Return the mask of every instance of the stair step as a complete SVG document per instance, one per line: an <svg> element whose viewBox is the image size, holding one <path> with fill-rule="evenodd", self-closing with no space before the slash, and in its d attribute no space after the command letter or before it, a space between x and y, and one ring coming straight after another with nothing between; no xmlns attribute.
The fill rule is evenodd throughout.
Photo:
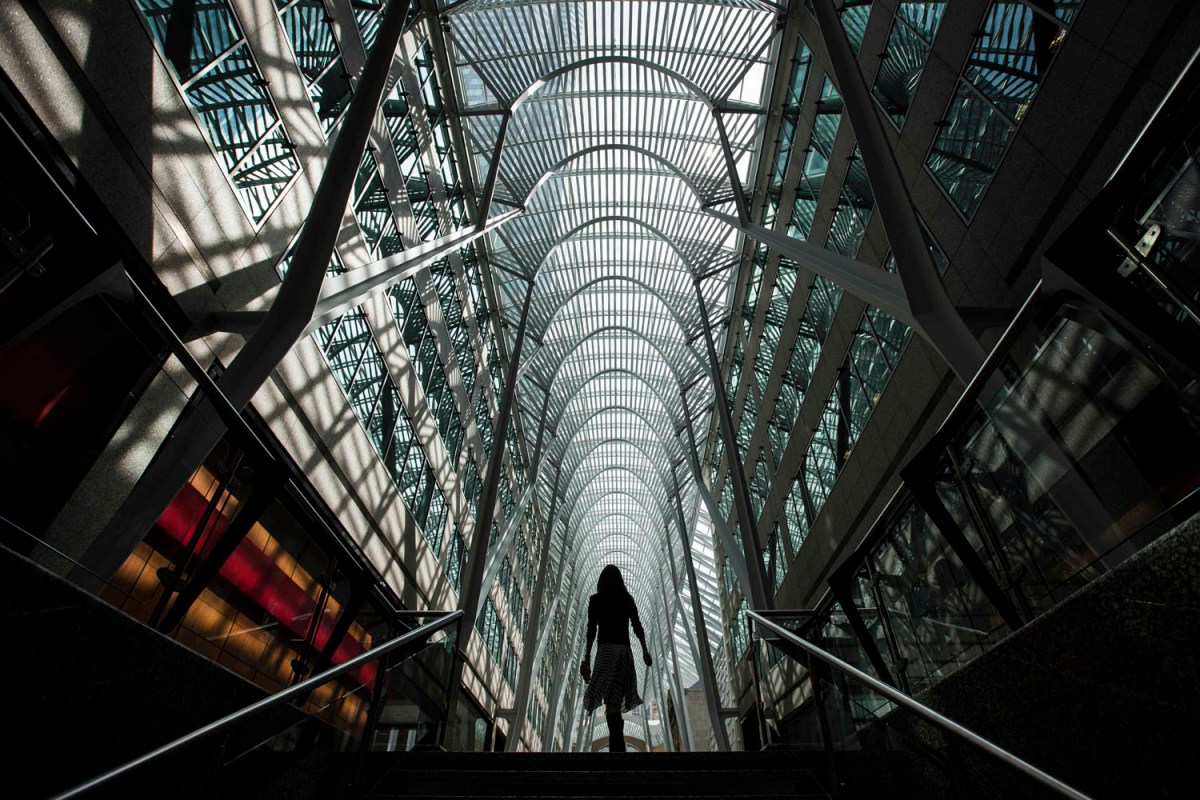
<svg viewBox="0 0 1200 800"><path fill-rule="evenodd" d="M606 753L456 753L437 751L413 751L406 753L369 752L366 757L367 764L386 764L389 769L456 769L530 771L555 771L565 769L633 769L663 771L695 769L707 771L727 770L741 772L750 769L793 769L824 768L828 763L826 754L818 751L779 751L755 753L635 753L618 754Z"/></svg>
<svg viewBox="0 0 1200 800"><path fill-rule="evenodd" d="M386 776L374 783L374 793L401 789L403 794L438 795L466 793L491 796L513 794L541 797L566 794L581 795L591 794L595 787L603 786L607 794L640 794L658 796L669 796L696 792L721 793L791 794L802 788L819 788L820 784L810 775L751 774L740 778L732 775L706 776L689 773L678 774L590 771L549 776L508 775L497 777L467 773L411 776Z"/></svg>
<svg viewBox="0 0 1200 800"><path fill-rule="evenodd" d="M784 792L776 794L702 794L690 791L681 793L677 796L704 800L719 798L726 800L737 800L741 798L787 797L792 798L820 798L826 800L831 796L823 791L807 793ZM374 800L387 800L391 798L403 798L407 800L453 800L457 798L477 798L483 796L500 800L516 799L529 796L522 794L503 795L493 794L434 795L388 794L369 793L362 796ZM615 796L628 797L643 796L636 795L592 794L588 795L576 794L538 796L550 800L557 798L572 798L572 800L598 800L602 797L606 800Z"/></svg>
<svg viewBox="0 0 1200 800"><path fill-rule="evenodd" d="M810 752L646 754L573 753L565 754L444 753L430 752L368 754L363 773L364 798L382 800L386 798L523 797L549 798L628 797L776 797L827 798L824 754Z"/></svg>

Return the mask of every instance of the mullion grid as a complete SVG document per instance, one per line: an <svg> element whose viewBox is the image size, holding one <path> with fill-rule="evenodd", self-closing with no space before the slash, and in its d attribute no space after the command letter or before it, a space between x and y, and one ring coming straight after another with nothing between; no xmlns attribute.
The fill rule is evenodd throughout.
<svg viewBox="0 0 1200 800"><path fill-rule="evenodd" d="M391 203L381 177L376 160L370 148L364 152L356 178L355 197L353 203L354 214L365 242L373 257L379 259L401 252L403 248Z"/></svg>
<svg viewBox="0 0 1200 800"><path fill-rule="evenodd" d="M785 506L788 526L796 549L802 544L812 522L825 502L880 396L887 381L897 364L911 332L908 328L869 305L864 311L844 364L825 407Z"/></svg>
<svg viewBox="0 0 1200 800"><path fill-rule="evenodd" d="M859 149L856 144L838 197L826 242L826 248L851 258L856 256L863 240L874 205L874 199L864 167Z"/></svg>
<svg viewBox="0 0 1200 800"><path fill-rule="evenodd" d="M345 67L323 0L275 0L279 19L288 39L323 132L327 137L349 104L351 96L350 77Z"/></svg>
<svg viewBox="0 0 1200 800"><path fill-rule="evenodd" d="M445 501L421 442L412 426L378 344L361 309L355 309L335 321L326 324L314 334L332 372L342 388L351 407L397 487L411 515L421 528L428 544L435 554L440 551L445 520Z"/></svg>
<svg viewBox="0 0 1200 800"><path fill-rule="evenodd" d="M945 3L922 0L915 2L905 0L898 5L879 68L872 87L872 94L896 129L903 127L943 14Z"/></svg>
<svg viewBox="0 0 1200 800"><path fill-rule="evenodd" d="M1083 0L1055 0L1052 15L1022 0L993 0L986 14L978 38L958 80L957 86L924 164L961 214L970 218L977 209L1014 136L1077 13Z"/></svg>
<svg viewBox="0 0 1200 800"><path fill-rule="evenodd" d="M238 200L254 225L261 225L301 170L294 154L295 147L285 129L238 20L227 0L209 0L195 5L195 22L186 66L164 58L190 110L198 122ZM135 0L157 48L166 55L168 21L175 10L175 0Z"/></svg>
<svg viewBox="0 0 1200 800"><path fill-rule="evenodd" d="M452 465L457 465L463 438L462 422L449 378L437 352L434 333L429 324L425 308L415 283L415 279L410 277L396 285L389 293L393 315L422 390L440 432Z"/></svg>
<svg viewBox="0 0 1200 800"><path fill-rule="evenodd" d="M614 52L639 56L685 76L710 97L723 100L750 67L763 61L765 47L774 33L775 10L763 4L700 4L591 2L583 4L520 4L456 9L448 17L459 56L501 93L501 100L513 101L527 86L562 65Z"/></svg>

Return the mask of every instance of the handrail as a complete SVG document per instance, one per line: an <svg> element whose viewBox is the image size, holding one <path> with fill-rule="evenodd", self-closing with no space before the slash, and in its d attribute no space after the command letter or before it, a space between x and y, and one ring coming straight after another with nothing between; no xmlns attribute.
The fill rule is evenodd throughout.
<svg viewBox="0 0 1200 800"><path fill-rule="evenodd" d="M885 683L858 669L790 631L770 621L754 611L748 610L746 615L756 623L846 674L897 704L911 711L937 727L964 740L1062 796L1079 800L1092 800L1090 796L1057 779L985 738Z"/></svg>
<svg viewBox="0 0 1200 800"><path fill-rule="evenodd" d="M82 563L40 537L4 516L0 513L0 526L6 526L10 529L30 539L53 554L63 559L78 568L83 570L101 582L112 588L119 589L116 585L92 570Z"/></svg>
<svg viewBox="0 0 1200 800"><path fill-rule="evenodd" d="M145 754L52 797L51 800L62 800L79 796L115 778L128 773L186 745L190 744L304 694L334 678L388 654L403 646L425 638L463 618L463 611L456 610L392 639L345 662L201 727Z"/></svg>

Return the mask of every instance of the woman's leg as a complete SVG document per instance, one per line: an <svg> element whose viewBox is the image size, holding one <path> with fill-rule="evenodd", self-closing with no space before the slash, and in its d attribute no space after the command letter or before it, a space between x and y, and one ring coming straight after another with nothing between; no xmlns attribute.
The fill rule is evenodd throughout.
<svg viewBox="0 0 1200 800"><path fill-rule="evenodd" d="M623 731L624 722L620 710L620 705L615 703L606 703L606 719L609 730L609 752L626 752L626 746Z"/></svg>

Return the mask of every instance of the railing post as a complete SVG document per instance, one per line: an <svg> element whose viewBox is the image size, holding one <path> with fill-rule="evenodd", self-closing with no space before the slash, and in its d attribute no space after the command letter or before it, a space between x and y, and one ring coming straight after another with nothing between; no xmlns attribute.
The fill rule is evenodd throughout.
<svg viewBox="0 0 1200 800"><path fill-rule="evenodd" d="M843 793L832 737L826 705L826 691L822 684L817 671L821 666L813 659L809 657L807 667L814 706L817 713L819 729L823 748L828 757L830 775L833 781L835 797L841 797Z"/></svg>

